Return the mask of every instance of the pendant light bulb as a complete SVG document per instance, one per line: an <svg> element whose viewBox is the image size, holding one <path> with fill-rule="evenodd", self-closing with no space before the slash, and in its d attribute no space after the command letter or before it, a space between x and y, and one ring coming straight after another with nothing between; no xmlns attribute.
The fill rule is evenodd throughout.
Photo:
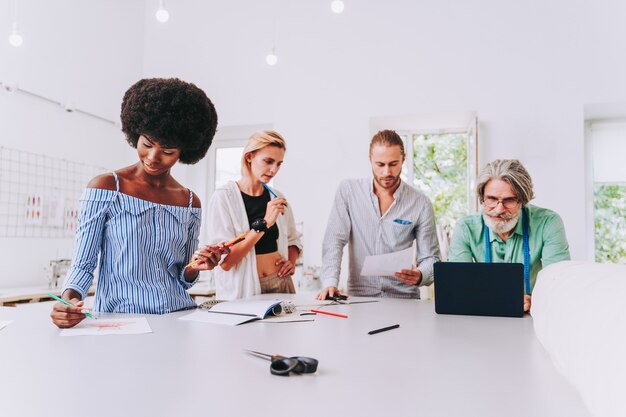
<svg viewBox="0 0 626 417"><path fill-rule="evenodd" d="M9 37L9 43L14 47L20 47L23 43L23 39L21 35L19 33L17 26L17 22L13 22L13 29L11 34Z"/></svg>
<svg viewBox="0 0 626 417"><path fill-rule="evenodd" d="M273 66L276 65L278 59L275 53L274 49L272 49L272 50L266 57L266 62L269 66Z"/></svg>
<svg viewBox="0 0 626 417"><path fill-rule="evenodd" d="M343 1L341 0L333 0L331 3L331 9L334 13L339 14L343 12L345 7L345 5Z"/></svg>
<svg viewBox="0 0 626 417"><path fill-rule="evenodd" d="M161 0L159 4L159 8L155 14L155 16L158 22L163 23L167 22L169 19L169 12L165 9L164 4L165 3Z"/></svg>

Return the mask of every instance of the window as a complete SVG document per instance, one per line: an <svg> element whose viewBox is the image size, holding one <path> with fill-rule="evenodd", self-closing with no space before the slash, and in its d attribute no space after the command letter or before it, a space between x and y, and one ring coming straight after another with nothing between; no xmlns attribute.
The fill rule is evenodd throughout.
<svg viewBox="0 0 626 417"><path fill-rule="evenodd" d="M241 159L243 150L248 139L233 139L229 140L215 141L209 150L208 157L208 180L206 184L208 197L210 197L216 189L231 180L238 180L241 176Z"/></svg>
<svg viewBox="0 0 626 417"><path fill-rule="evenodd" d="M220 147L216 147L215 167L214 190L225 184L229 181L238 179L241 175L241 160L244 147L242 146L238 146Z"/></svg>
<svg viewBox="0 0 626 417"><path fill-rule="evenodd" d="M626 152L626 121L605 121L603 122L591 122L589 131L592 155L593 199L594 251L595 261L626 264L626 167L623 161L623 156Z"/></svg>
<svg viewBox="0 0 626 417"><path fill-rule="evenodd" d="M595 260L597 262L606 262L626 264L626 181L619 184L610 184L594 183L594 194Z"/></svg>
<svg viewBox="0 0 626 417"><path fill-rule="evenodd" d="M234 126L222 127L217 133L214 141L208 152L208 181L206 186L207 194L209 198L215 190L226 183L231 180L238 180L241 176L241 160L243 151L248 141L249 136L256 131L272 129L272 125L248 125L244 126Z"/></svg>
<svg viewBox="0 0 626 417"><path fill-rule="evenodd" d="M229 181L234 180L238 180L241 176L241 159L245 146L238 146L231 143L227 144L218 144L214 150L215 157L214 170L212 173L212 188L210 191L211 194L215 190ZM273 183L273 179L267 184L272 185Z"/></svg>
<svg viewBox="0 0 626 417"><path fill-rule="evenodd" d="M407 146L407 160L403 169L403 179L428 196L433 204L436 218L438 235L443 259L447 259L447 249L452 230L458 220L468 214L477 210L477 202L474 190L476 178L476 141L475 128L465 131L447 131L434 133L412 132L404 132L402 136Z"/></svg>
<svg viewBox="0 0 626 417"><path fill-rule="evenodd" d="M412 134L413 159L412 163L413 169L412 184L419 190L426 194L432 200L438 223L448 229L452 227L458 219L468 214L467 175L467 158L466 135L462 133L447 133L443 134Z"/></svg>

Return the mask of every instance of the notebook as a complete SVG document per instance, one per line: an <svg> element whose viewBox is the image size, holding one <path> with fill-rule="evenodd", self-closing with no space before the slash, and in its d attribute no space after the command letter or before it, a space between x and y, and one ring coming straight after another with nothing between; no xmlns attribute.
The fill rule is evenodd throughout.
<svg viewBox="0 0 626 417"><path fill-rule="evenodd" d="M439 314L474 315L486 316L519 317L523 316L524 277L523 264L517 263L481 263L439 262L434 264L435 304L435 311Z"/></svg>
<svg viewBox="0 0 626 417"><path fill-rule="evenodd" d="M290 317L285 317L295 311L295 306L290 301L276 300L246 300L224 301L217 301L211 300L210 302L201 304L197 310L187 315L180 317L181 320L198 321L216 324L237 325L253 321L266 319L269 317L277 317L286 318L282 321L287 321Z"/></svg>

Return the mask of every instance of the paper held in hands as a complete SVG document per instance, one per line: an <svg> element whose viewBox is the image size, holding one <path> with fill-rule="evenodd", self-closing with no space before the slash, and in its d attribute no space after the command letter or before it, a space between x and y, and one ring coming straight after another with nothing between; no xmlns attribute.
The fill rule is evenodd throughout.
<svg viewBox="0 0 626 417"><path fill-rule="evenodd" d="M382 255L366 256L363 265L361 272L361 276L394 276L395 273L403 269L409 269L413 268L414 250L413 246L407 249Z"/></svg>

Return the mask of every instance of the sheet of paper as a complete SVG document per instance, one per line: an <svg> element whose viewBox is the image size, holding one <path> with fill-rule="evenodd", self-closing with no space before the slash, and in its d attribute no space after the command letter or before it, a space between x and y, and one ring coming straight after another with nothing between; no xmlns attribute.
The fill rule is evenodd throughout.
<svg viewBox="0 0 626 417"><path fill-rule="evenodd" d="M236 314L218 313L201 310L197 310L189 314L179 317L180 320L194 321L208 323L235 326L256 319L255 317L240 315Z"/></svg>
<svg viewBox="0 0 626 417"><path fill-rule="evenodd" d="M0 330L2 329L11 323L13 321L7 320L0 320Z"/></svg>
<svg viewBox="0 0 626 417"><path fill-rule="evenodd" d="M117 319L108 319L104 318L95 320L89 319L84 320L75 327L68 329L62 329L60 336L75 336L88 335L95 336L115 334L119 335L140 334L151 333L152 331L145 317L135 317L137 318Z"/></svg>
<svg viewBox="0 0 626 417"><path fill-rule="evenodd" d="M363 265L361 273L362 276L394 276L395 273L403 269L411 269L413 261L413 246L407 249L382 255L370 256L366 256Z"/></svg>

